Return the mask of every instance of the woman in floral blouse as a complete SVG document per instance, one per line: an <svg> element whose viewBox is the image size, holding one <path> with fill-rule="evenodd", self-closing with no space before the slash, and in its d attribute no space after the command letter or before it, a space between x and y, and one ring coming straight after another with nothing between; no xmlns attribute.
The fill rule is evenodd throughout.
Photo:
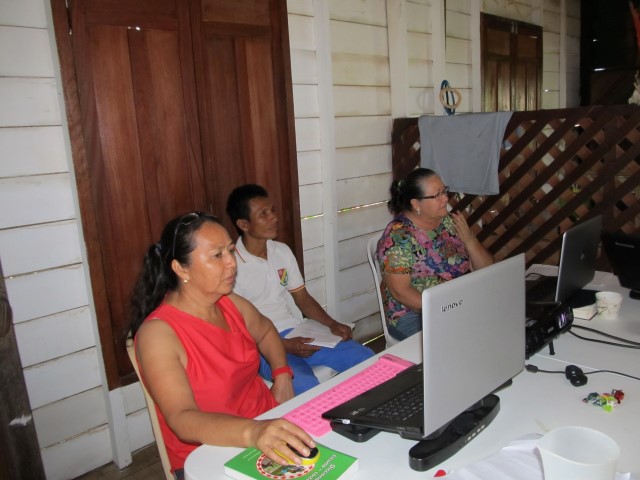
<svg viewBox="0 0 640 480"><path fill-rule="evenodd" d="M381 285L389 334L401 341L422 329L421 310L421 294L423 290L465 274L470 270L482 268L494 262L493 256L486 250L471 231L464 216L459 212L448 214L448 189L434 171L424 168L418 168L409 173L405 179L393 182L390 188L391 198L387 205L394 218L387 226L377 246L377 258L380 264L383 280Z"/></svg>

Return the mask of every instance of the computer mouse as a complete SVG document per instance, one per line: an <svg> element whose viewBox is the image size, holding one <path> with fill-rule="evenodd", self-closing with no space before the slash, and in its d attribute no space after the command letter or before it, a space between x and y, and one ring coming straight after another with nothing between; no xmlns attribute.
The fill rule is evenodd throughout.
<svg viewBox="0 0 640 480"><path fill-rule="evenodd" d="M566 378L570 380L571 384L576 387L585 385L588 381L587 377L580 368L575 365L568 365L565 370L565 374Z"/></svg>
<svg viewBox="0 0 640 480"><path fill-rule="evenodd" d="M302 459L302 465L311 465L316 463L319 457L319 451L317 447L310 448L309 455L304 455L297 450L293 447L287 444L288 447L297 455ZM294 464L290 459L280 452L276 450L276 454L277 453L291 464Z"/></svg>

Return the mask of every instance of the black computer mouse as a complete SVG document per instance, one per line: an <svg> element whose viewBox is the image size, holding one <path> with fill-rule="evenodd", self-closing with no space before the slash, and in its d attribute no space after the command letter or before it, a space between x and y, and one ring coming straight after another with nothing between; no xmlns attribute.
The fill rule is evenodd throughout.
<svg viewBox="0 0 640 480"><path fill-rule="evenodd" d="M570 380L571 384L576 387L585 385L588 381L587 377L580 368L575 365L568 365L565 370L565 374L566 378Z"/></svg>
<svg viewBox="0 0 640 480"><path fill-rule="evenodd" d="M301 453L296 449L292 447L290 447L292 451L300 457L306 459L311 459L317 456L319 452L317 447L309 448L310 452L308 455L304 455Z"/></svg>

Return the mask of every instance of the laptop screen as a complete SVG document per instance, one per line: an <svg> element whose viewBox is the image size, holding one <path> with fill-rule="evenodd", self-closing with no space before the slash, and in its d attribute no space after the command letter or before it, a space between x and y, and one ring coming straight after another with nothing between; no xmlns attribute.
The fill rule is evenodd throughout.
<svg viewBox="0 0 640 480"><path fill-rule="evenodd" d="M524 253L423 291L422 297L424 386L424 431L426 435L436 430L519 373L524 368L525 352L525 294Z"/></svg>
<svg viewBox="0 0 640 480"><path fill-rule="evenodd" d="M575 225L564 233L559 265L556 295L555 300L559 302L565 301L594 279L602 226L602 216L598 215L590 219Z"/></svg>
<svg viewBox="0 0 640 480"><path fill-rule="evenodd" d="M423 363L410 367L389 380L323 413L324 417L337 424L363 427L396 432L405 438L422 439L437 431L515 376L523 369L525 356L525 325L524 254L516 256L428 289L422 293L423 332L421 336ZM405 416L406 407L410 407L411 414ZM403 401L408 398L412 400L410 406ZM397 402L400 398L403 402L402 408ZM401 342L395 349L401 348Z"/></svg>

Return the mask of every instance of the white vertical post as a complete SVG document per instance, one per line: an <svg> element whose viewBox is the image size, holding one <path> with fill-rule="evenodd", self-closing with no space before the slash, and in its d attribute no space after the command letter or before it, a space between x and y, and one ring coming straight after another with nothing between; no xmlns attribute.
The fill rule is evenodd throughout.
<svg viewBox="0 0 640 480"><path fill-rule="evenodd" d="M445 0L434 0L431 2L432 24L432 41L433 77L434 89L434 115L443 115L444 111L439 98L441 81L445 79L446 71L446 36L445 13Z"/></svg>
<svg viewBox="0 0 640 480"><path fill-rule="evenodd" d="M560 42L559 65L559 86L558 84L559 91L558 104L559 102L558 108L566 108L567 104L567 15L566 0L561 0L560 5Z"/></svg>
<svg viewBox="0 0 640 480"><path fill-rule="evenodd" d="M390 77L391 109L392 118L397 118L406 117L410 115L407 99L409 85L408 78L408 57L405 0L387 0L387 27L389 55Z"/></svg>
<svg viewBox="0 0 640 480"><path fill-rule="evenodd" d="M314 22L318 76L318 87L320 126L320 151L322 167L323 217L323 236L325 271L326 311L334 318L339 319L339 304L338 273L339 268L338 251L337 218L337 201L336 184L337 180L336 169L335 136L335 115L333 99L332 55L331 48L329 2L325 0L313 0Z"/></svg>
<svg viewBox="0 0 640 480"><path fill-rule="evenodd" d="M482 112L482 69L481 46L481 20L480 18L481 2L472 0L470 3L470 20L471 30L470 34L471 44L471 93L472 97L470 106L472 112Z"/></svg>

